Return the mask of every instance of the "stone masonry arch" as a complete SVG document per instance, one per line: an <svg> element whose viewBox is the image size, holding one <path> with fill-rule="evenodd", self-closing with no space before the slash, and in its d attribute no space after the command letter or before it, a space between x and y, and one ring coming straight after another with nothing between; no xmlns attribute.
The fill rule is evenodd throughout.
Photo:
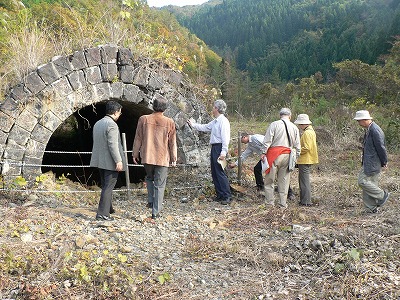
<svg viewBox="0 0 400 300"><path fill-rule="evenodd" d="M40 66L25 77L22 82L13 87L5 97L0 106L0 152L2 159L2 175L21 176L30 180L41 173L40 167L47 144L55 130L70 116L84 107L112 99L127 104L128 108L144 111L151 110L153 98L162 97L167 98L170 104L165 114L174 119L177 129L179 163L204 163L206 155L199 145L208 142L188 127L186 121L189 117L203 122L210 119L203 105L196 98L196 94L186 75L151 59L135 57L130 49L113 45L105 45L74 52L72 55L55 57L48 63Z"/></svg>

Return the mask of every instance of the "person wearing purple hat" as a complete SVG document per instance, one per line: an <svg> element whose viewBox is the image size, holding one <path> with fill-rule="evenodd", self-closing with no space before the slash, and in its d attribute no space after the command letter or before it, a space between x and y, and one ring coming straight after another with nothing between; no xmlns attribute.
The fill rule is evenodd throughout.
<svg viewBox="0 0 400 300"><path fill-rule="evenodd" d="M375 123L367 110L361 110L356 112L354 119L366 130L363 141L362 166L358 176L358 184L361 188L363 192L363 200L366 211L370 213L376 213L379 207L385 204L391 194L378 186L379 177L382 168L386 169L388 164L388 158L385 143L385 136L381 128Z"/></svg>

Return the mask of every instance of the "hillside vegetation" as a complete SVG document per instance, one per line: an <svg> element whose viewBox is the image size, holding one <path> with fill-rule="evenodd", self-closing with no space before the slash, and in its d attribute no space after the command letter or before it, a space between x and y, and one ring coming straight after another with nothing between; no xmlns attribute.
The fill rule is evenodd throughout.
<svg viewBox="0 0 400 300"><path fill-rule="evenodd" d="M69 0L65 1L51 0L46 1L28 0L19 1L0 1L0 95L7 93L9 89L20 81L28 73L57 55L68 55L78 50L109 43L130 48L135 55L160 60L176 70L182 70L202 85L203 78L208 78L220 64L221 58L208 48L205 43L179 24L175 18L168 13L150 9L145 1L139 0L78 0Z"/></svg>
<svg viewBox="0 0 400 300"><path fill-rule="evenodd" d="M173 15L167 9L150 9L143 0L104 0L100 1L88 0L49 1L27 0L16 2L7 0L0 3L0 99L28 73L57 55L67 55L77 50L102 44L111 43L130 48L135 55L158 60L177 70L187 73L198 89L195 91L199 100L209 104L217 97L222 97L228 104L228 113L231 117L267 121L273 120L278 109L284 105L292 108L294 115L307 112L317 125L328 127L337 134L345 133L349 127L349 116L357 109L369 109L381 124L386 133L389 146L396 149L400 139L399 101L400 97L400 41L398 36L393 36L398 30L398 19L399 1L335 1L239 1L235 0L211 1L205 5L193 6L193 14L189 15L189 8L168 7L184 14L187 22L197 20L199 27L209 28L209 36L218 36L220 30L225 30L224 37L219 40L227 44L232 51L224 52L223 59L208 48L206 44L187 29L181 26ZM300 49L324 55L324 63L335 71L326 75L323 68L304 67L309 77L300 77L293 81L282 80L280 73L263 71L263 76L250 76L251 72L242 71L236 68L235 59L246 57L232 47L244 46L255 36L254 25L256 21L266 26L263 30L257 27L258 40L264 42L269 39L261 38L264 29L271 33L273 37L286 40L271 40L276 47L290 46L295 38L303 42L291 52L282 48L278 55L262 60L269 63L285 63L279 55L287 57L296 52L296 59L287 65L291 74L295 74L301 61L311 62L310 55ZM337 46L347 44L355 46L362 42L368 48L371 64L361 59L349 59L358 53L367 53L354 51L344 52L338 57ZM324 45L318 43L310 48L304 39L297 35L305 33L320 37L316 41L325 41ZM353 35L345 34L356 28L360 29ZM348 58L331 65L335 59ZM305 25L308 30L298 30ZM267 56L276 52L266 51ZM220 20L226 20L220 24L214 23ZM227 29L226 24L233 25Z"/></svg>
<svg viewBox="0 0 400 300"><path fill-rule="evenodd" d="M352 0L330 1L295 1L225 0L223 1L210 1L205 5L200 5L189 13L187 8L169 7L164 8L177 16L178 20L201 38L213 49L223 57L218 72L214 74L215 85L220 88L223 97L228 103L228 109L230 116L246 119L255 118L260 120L271 121L280 107L285 106L292 108L294 114L307 112L315 121L316 125L325 126L337 134L346 134L351 126L349 116L357 109L369 109L381 123L387 135L389 146L398 150L400 121L399 113L400 87L400 62L399 58L400 10L399 0L379 1L358 1Z"/></svg>
<svg viewBox="0 0 400 300"><path fill-rule="evenodd" d="M204 5L193 14L188 14L183 10L172 10L177 16L179 21L224 57L232 56L232 61L239 69L248 71L252 79L273 80L279 79L286 81L309 76L319 71L325 76L333 73L332 63L350 59L357 59L368 64L373 64L377 62L380 55L387 52L395 35L400 35L400 0L369 0L365 1L351 0L341 0L337 1L327 0L318 1L306 0L273 0L269 1L255 0L225 0L217 5Z"/></svg>

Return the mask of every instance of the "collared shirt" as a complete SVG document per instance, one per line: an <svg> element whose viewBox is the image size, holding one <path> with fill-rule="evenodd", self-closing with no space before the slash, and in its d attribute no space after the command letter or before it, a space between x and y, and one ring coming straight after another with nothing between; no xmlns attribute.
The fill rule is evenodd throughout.
<svg viewBox="0 0 400 300"><path fill-rule="evenodd" d="M249 135L249 141L245 150L241 155L240 157L242 161L245 161L250 155L254 153L257 154L262 154L263 152L264 146L263 144L264 136L260 134L255 134L253 135ZM236 162L236 165L238 165L238 162Z"/></svg>
<svg viewBox="0 0 400 300"><path fill-rule="evenodd" d="M192 125L197 131L211 132L210 139L210 144L216 144L221 143L222 145L221 155L226 156L228 152L228 148L230 140L230 124L228 119L222 113L218 117L207 124L203 124L193 123Z"/></svg>
<svg viewBox="0 0 400 300"><path fill-rule="evenodd" d="M316 139L316 134L312 126L310 125L304 129L303 134L302 134L300 139L301 145L301 152L300 156L297 161L298 164L316 164L319 162L318 159L318 155Z"/></svg>
<svg viewBox="0 0 400 300"><path fill-rule="evenodd" d="M296 148L297 157L299 157L301 149L300 144L300 139L299 130L296 125L291 122L287 119L283 119L272 122L267 129L263 142L264 146L264 153L271 147L280 146ZM282 122L286 123L290 139L292 140L290 144L286 132L285 124Z"/></svg>

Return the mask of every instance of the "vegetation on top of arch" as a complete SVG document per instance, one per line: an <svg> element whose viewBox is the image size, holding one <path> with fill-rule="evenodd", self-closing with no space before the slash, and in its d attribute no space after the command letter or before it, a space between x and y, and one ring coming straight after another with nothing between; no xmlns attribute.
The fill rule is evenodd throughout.
<svg viewBox="0 0 400 300"><path fill-rule="evenodd" d="M212 51L198 38L180 25L173 16L156 10L150 9L145 0L122 0L118 1L108 0L86 0L50 1L27 0L18 6L12 1L5 0L0 6L0 36L0 94L4 95L8 89L22 80L24 76L39 66L48 62L53 56L70 54L77 50L88 48L98 45L111 44L127 47L138 57L147 57L161 61L174 69L184 71L195 80L208 74L219 65L221 58Z"/></svg>

